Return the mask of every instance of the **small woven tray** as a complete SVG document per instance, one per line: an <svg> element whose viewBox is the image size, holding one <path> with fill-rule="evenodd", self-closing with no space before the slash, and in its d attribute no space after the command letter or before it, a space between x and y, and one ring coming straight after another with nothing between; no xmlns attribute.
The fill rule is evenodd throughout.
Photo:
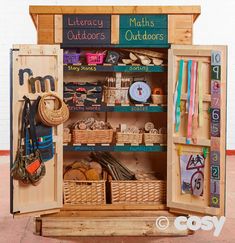
<svg viewBox="0 0 235 243"><path fill-rule="evenodd" d="M165 203L166 199L166 182L163 180L156 180L142 181L138 180L134 181L114 181L114 180L110 182L111 186L111 203L114 204L152 204Z"/></svg>
<svg viewBox="0 0 235 243"><path fill-rule="evenodd" d="M92 144L99 143L111 143L113 138L113 129L99 130L85 130L73 129L73 143L76 144L88 143Z"/></svg>
<svg viewBox="0 0 235 243"><path fill-rule="evenodd" d="M64 180L64 204L69 205L85 205L83 204L90 205L101 205L106 203L105 185L105 181L102 180L98 181L89 181L69 180Z"/></svg>
<svg viewBox="0 0 235 243"><path fill-rule="evenodd" d="M167 104L167 96L165 95L157 95L153 94L151 95L153 104L159 104L157 105L163 104Z"/></svg>
<svg viewBox="0 0 235 243"><path fill-rule="evenodd" d="M71 141L71 137L72 137L71 133L63 133L63 143L70 143Z"/></svg>
<svg viewBox="0 0 235 243"><path fill-rule="evenodd" d="M116 140L117 144L123 144L127 143L134 144L141 144L142 142L143 134L141 133L128 133L120 132L116 132Z"/></svg>
<svg viewBox="0 0 235 243"><path fill-rule="evenodd" d="M147 144L165 144L167 141L167 134L162 134L148 133L144 133L144 143Z"/></svg>

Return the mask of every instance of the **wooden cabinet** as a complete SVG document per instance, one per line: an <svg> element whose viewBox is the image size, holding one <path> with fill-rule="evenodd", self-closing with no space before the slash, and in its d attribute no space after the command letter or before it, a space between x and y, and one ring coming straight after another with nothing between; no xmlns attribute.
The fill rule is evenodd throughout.
<svg viewBox="0 0 235 243"><path fill-rule="evenodd" d="M36 93L31 92L27 79L27 71L23 76L24 84L19 84L19 70L29 69L33 72L32 76L39 76L52 75L56 80L54 93L63 98L63 82L100 79L104 79L107 75L115 73L122 74L127 77L144 75L149 84L153 86L160 80L166 86L168 98L167 106L155 105L100 105L95 108L79 107L71 109L70 119L64 126L78 118L91 116L110 121L115 129L123 120L128 124L142 126L148 121L152 121L159 127L167 126L167 144L158 144L150 145L142 143L136 146L130 144L121 146L113 142L109 144L69 144L63 145L63 126L59 125L53 128L55 152L54 158L46 163L47 174L38 186L25 186L12 179L11 184L11 213L15 215L24 214L32 214L40 217L36 218L36 230L45 236L114 235L184 235L191 233L187 230L180 231L174 227L174 220L177 215L197 214L202 215L224 215L225 205L225 151L226 107L226 46L197 46L184 44L192 44L192 35L193 23L201 12L199 7L62 7L42 7L30 6L30 12L38 33L38 45L20 45L14 46L11 52L11 161L12 164L16 154L20 128L19 118L21 113L23 99L22 95L27 95L31 100L35 100L41 93L40 87L36 85ZM108 202L97 205L68 205L63 202L63 166L70 161L88 154L92 151L109 151L122 161L134 172L158 172L167 183L166 202L152 203L122 203L116 204ZM115 66L63 65L63 51L64 47L94 48L114 48L118 51L122 48L150 48L168 54L168 66ZM68 14L81 14L95 15L108 15L110 27L110 44L103 45L95 43L91 44L65 44L63 36L63 15ZM198 196L182 193L181 176L181 158L182 154L195 155L202 154L205 158L203 172L203 193ZM166 37L164 43L139 41L130 45L121 40L125 34L127 17L133 17L135 22L140 17L151 16ZM188 61L196 61L201 69L201 77L197 77L200 97L198 114L200 123L192 135L188 133L188 103L190 99L188 84ZM156 219L160 216L168 216L169 226L167 230L163 231L156 227ZM179 96L178 90L180 66L183 61L184 66L182 70L181 91ZM180 121L177 129L175 128L177 107ZM149 33L156 33L150 28L142 28ZM49 84L46 84L46 92L51 92ZM213 89L214 85L219 86L219 91ZM179 103L175 101L178 94ZM133 33L138 30L133 28Z"/></svg>

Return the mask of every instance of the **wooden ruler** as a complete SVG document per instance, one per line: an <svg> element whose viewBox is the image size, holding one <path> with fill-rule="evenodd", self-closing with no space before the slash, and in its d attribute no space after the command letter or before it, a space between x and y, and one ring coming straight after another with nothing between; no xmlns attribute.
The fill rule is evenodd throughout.
<svg viewBox="0 0 235 243"><path fill-rule="evenodd" d="M210 166L210 206L218 208L220 207L220 142L221 118L220 103L221 99L221 52L217 51L212 51L211 56L211 143Z"/></svg>

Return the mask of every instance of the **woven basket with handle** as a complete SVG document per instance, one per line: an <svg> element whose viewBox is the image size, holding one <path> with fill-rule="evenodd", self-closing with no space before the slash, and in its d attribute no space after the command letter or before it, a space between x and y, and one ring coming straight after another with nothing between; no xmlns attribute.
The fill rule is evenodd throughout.
<svg viewBox="0 0 235 243"><path fill-rule="evenodd" d="M59 125L65 122L69 117L69 110L67 106L64 102L62 102L64 101L54 94L49 93L41 97L41 99L38 106L38 113L39 117L43 124L47 125L48 126L54 126ZM55 108L51 109L46 105L46 98L47 98L50 97L54 98L54 107Z"/></svg>

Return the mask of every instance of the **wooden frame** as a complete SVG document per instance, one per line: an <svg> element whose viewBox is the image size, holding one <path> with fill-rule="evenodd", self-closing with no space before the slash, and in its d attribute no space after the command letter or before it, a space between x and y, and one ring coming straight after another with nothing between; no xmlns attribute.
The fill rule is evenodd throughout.
<svg viewBox="0 0 235 243"><path fill-rule="evenodd" d="M219 215L224 215L225 211L225 166L226 120L226 47L222 46L193 46L173 45L169 51L168 60L168 150L167 154L168 166L167 172L168 176L167 187L167 205L172 211L204 214ZM204 169L204 178L205 182L204 189L204 193L202 197L195 197L191 195L185 195L181 194L179 162L179 146L186 147L181 149L193 153L202 153L202 149L204 146L210 149L211 145L211 141L208 135L210 131L210 126L206 125L207 121L210 117L209 113L204 109L208 109L208 105L211 101L210 88L210 66L211 52L214 51L221 51L222 60L221 71L221 91L220 108L221 112L220 131L221 136L220 141L220 208L211 207L209 206L210 202L210 158L207 157L206 162L206 166ZM186 60L190 59L203 61L205 66L203 70L203 86L204 126L197 131L199 135L197 144L186 145L186 139L184 136L186 128L184 121L184 112L181 116L181 125L178 133L175 132L173 120L174 113L173 104L173 95L175 91L175 87L177 78L178 62L180 58ZM183 92L186 88L187 83L186 76L187 69L185 68L182 91ZM186 96L182 93L181 100L185 101Z"/></svg>

